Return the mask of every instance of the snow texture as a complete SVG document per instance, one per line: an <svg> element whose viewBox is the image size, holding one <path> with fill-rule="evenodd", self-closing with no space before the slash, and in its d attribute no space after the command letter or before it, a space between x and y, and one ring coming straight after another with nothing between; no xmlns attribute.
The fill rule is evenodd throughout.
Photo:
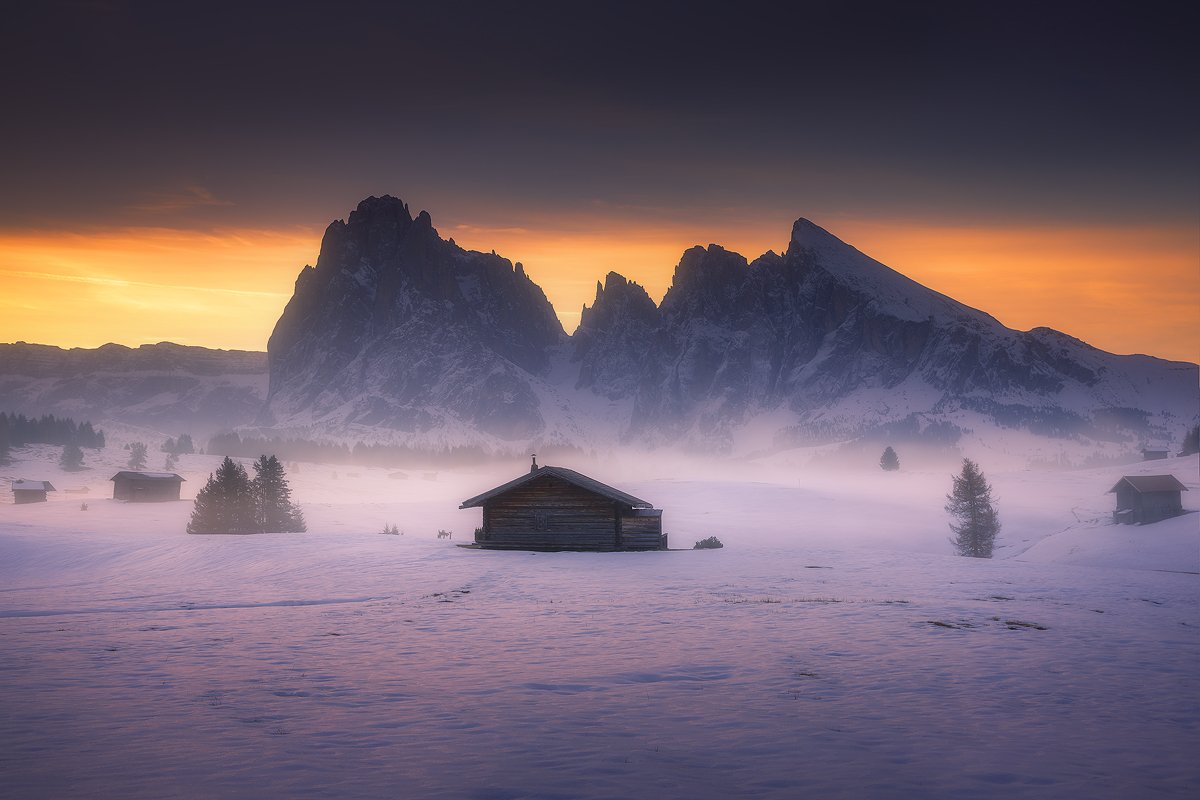
<svg viewBox="0 0 1200 800"><path fill-rule="evenodd" d="M1172 472L1189 487L1184 508L1196 509L1197 457L1088 470L989 472L1004 527L994 561L953 557L942 507L950 472L794 470L766 462L742 464L735 481L722 464L655 465L640 457L567 465L656 503L676 549L717 534L724 550L609 554L476 551L458 548L478 522L478 510L457 510L459 501L519 474L523 463L444 473L356 470L305 463L288 473L311 533L195 537L182 534L191 503L129 504L103 499L122 452L110 445L85 473L59 473L55 448L24 448L5 475L53 480L63 490L45 505L0 505L0 760L6 797L796 798L1194 797L1200 789L1200 527L1196 513L1146 527L1111 526L1109 488L1121 474ZM182 456L179 466L193 492L217 463L216 456ZM378 534L390 522L405 535Z"/></svg>

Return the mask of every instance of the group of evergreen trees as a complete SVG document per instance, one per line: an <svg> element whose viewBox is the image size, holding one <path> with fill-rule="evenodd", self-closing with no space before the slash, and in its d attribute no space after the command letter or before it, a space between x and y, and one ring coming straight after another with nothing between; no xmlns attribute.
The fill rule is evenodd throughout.
<svg viewBox="0 0 1200 800"><path fill-rule="evenodd" d="M130 470L142 470L146 468L148 447L142 442L133 442L128 447L130 454L127 465Z"/></svg>
<svg viewBox="0 0 1200 800"><path fill-rule="evenodd" d="M173 438L167 438L161 447L162 452L175 456L195 453L195 449L193 441L189 434L184 433L179 435L177 439Z"/></svg>
<svg viewBox="0 0 1200 800"><path fill-rule="evenodd" d="M1200 426L1195 426L1185 436L1179 455L1184 456L1192 455L1200 452Z"/></svg>
<svg viewBox="0 0 1200 800"><path fill-rule="evenodd" d="M79 471L84 469L83 460L83 453L80 447L73 443L67 443L63 448L60 458L60 467L65 471Z"/></svg>
<svg viewBox="0 0 1200 800"><path fill-rule="evenodd" d="M163 467L167 471L172 471L176 468L180 455L196 453L193 441L190 435L185 433L176 438L166 438L160 449L167 454Z"/></svg>
<svg viewBox="0 0 1200 800"><path fill-rule="evenodd" d="M305 532L306 528L301 510L292 503L290 489L282 465L275 456L262 455L253 465L255 477L250 479L244 467L227 456L196 497L191 519L187 526L187 533Z"/></svg>
<svg viewBox="0 0 1200 800"><path fill-rule="evenodd" d="M103 448L105 444L104 432L95 430L90 422L86 421L79 423L70 418L45 415L39 418L27 417L22 414L8 414L0 411L0 441L5 441L10 447L18 447L33 443L39 443L63 445L73 443L81 447L94 448Z"/></svg>
<svg viewBox="0 0 1200 800"><path fill-rule="evenodd" d="M207 444L209 453L239 457L253 457L256 453L271 452L285 460L314 462L328 464L346 464L391 467L440 465L446 467L476 463L488 459L488 454L479 446L453 446L440 451L430 451L402 445L357 443L352 447L346 444L287 438L242 437L236 431L212 435ZM558 448L563 451L569 450L574 454L583 452L575 448Z"/></svg>
<svg viewBox="0 0 1200 800"><path fill-rule="evenodd" d="M58 418L52 415L44 415L40 418L28 417L22 414L11 414L0 411L0 463L7 462L11 448L36 443L70 445L74 447L103 448L105 444L104 432L94 429L90 422L78 423L69 418ZM82 452L77 459L82 463Z"/></svg>

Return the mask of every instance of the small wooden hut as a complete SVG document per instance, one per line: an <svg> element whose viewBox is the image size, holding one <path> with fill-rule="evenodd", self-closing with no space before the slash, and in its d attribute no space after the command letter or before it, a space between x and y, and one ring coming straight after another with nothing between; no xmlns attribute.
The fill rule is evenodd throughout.
<svg viewBox="0 0 1200 800"><path fill-rule="evenodd" d="M569 469L552 466L538 466L535 459L529 473L463 502L459 508L482 507L483 523L474 540L482 548L496 549L599 551L667 549L667 537L662 531L662 511L645 501Z"/></svg>
<svg viewBox="0 0 1200 800"><path fill-rule="evenodd" d="M1169 457L1169 449L1162 447L1149 447L1142 449L1142 455L1143 461L1164 460Z"/></svg>
<svg viewBox="0 0 1200 800"><path fill-rule="evenodd" d="M1141 524L1154 522L1184 513L1180 493L1188 490L1174 475L1150 475L1146 476L1123 476L1108 493L1116 493L1116 508L1113 514L1114 523Z"/></svg>
<svg viewBox="0 0 1200 800"><path fill-rule="evenodd" d="M180 499L181 484L185 479L174 473L158 472L120 471L109 480L114 482L113 499L131 502L160 502Z"/></svg>
<svg viewBox="0 0 1200 800"><path fill-rule="evenodd" d="M56 490L50 482L19 479L12 482L11 487L15 504L21 504L41 502L47 502L47 492Z"/></svg>

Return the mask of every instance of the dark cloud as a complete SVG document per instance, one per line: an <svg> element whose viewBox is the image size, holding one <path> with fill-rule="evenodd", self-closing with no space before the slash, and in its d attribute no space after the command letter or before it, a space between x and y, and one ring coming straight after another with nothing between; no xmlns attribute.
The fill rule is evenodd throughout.
<svg viewBox="0 0 1200 800"><path fill-rule="evenodd" d="M586 210L596 203L653 207L701 217L730 209L787 208L790 212L950 218L1194 220L1198 81L1193 41L1198 15L1180 3L795 3L784 13L753 4L199 3L33 3L11 13L0 69L7 119L0 131L9 161L0 211L9 224L132 218L146 212L147 198L178 198L197 186L222 203L182 202L164 211L196 224L224 220L276 224L340 216L364 194L390 191L464 214L509 207Z"/></svg>

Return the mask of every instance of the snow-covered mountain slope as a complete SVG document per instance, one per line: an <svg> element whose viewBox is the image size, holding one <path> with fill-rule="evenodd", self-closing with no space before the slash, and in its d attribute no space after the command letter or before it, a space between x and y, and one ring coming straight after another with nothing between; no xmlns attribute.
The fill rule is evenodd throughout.
<svg viewBox="0 0 1200 800"><path fill-rule="evenodd" d="M460 441L474 432L486 439L525 441L542 434L546 427L536 383L549 370L551 353L566 337L549 302L521 268L496 255L466 251L439 237L427 212L412 218L406 205L392 196L363 200L346 222L336 221L327 228L316 267L305 267L297 280L295 293L278 322L268 346L271 375L269 395L260 423L305 435L370 438L376 429L387 431L392 438L427 446Z"/></svg>
<svg viewBox="0 0 1200 800"><path fill-rule="evenodd" d="M25 343L0 344L0 410L35 415L52 414L100 424L117 423L154 428L165 433L207 434L215 430L251 423L261 408L267 389L266 353L215 350L164 343L131 348L111 343L95 349L69 349Z"/></svg>
<svg viewBox="0 0 1200 800"><path fill-rule="evenodd" d="M782 256L770 252L752 262L714 245L685 252L655 322L643 310L631 315L609 302L609 291L599 292L594 304L580 329L589 339L617 343L606 349L592 348L580 358L589 375L617 375L609 384L593 380L589 385L604 396L632 398L634 407L623 438L655 444L683 444L706 450L780 449L795 445L875 434L889 438L925 435L953 439L972 427L1023 428L1047 437L1083 437L1096 441L1177 440L1198 415L1197 365L1139 356L1116 356L1044 327L1025 332L1010 330L988 315L928 289L868 257L803 218L794 224L790 246Z"/></svg>

